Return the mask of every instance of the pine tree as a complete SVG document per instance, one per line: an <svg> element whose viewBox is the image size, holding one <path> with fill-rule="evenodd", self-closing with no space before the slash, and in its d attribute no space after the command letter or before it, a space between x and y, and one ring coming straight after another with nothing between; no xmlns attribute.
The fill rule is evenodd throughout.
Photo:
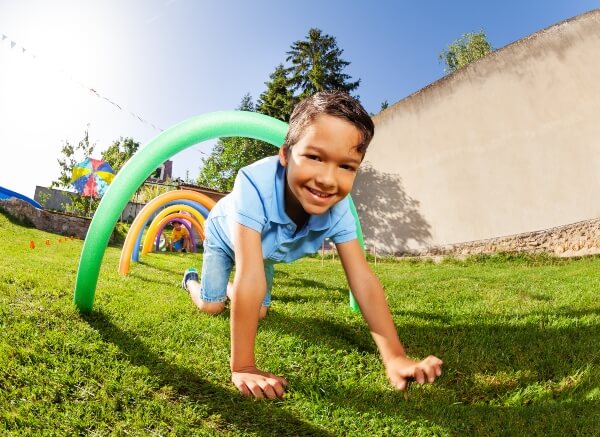
<svg viewBox="0 0 600 437"><path fill-rule="evenodd" d="M341 90L349 93L357 88L360 83L360 79L354 82L350 81L351 76L342 72L350 63L341 58L343 51L337 45L335 37L325 34L319 29L311 27L305 40L300 40L293 43L286 59L291 65L287 70L291 90L299 93L299 97L303 98L323 90Z"/></svg>
<svg viewBox="0 0 600 437"><path fill-rule="evenodd" d="M256 111L284 121L288 122L295 104L301 99L323 90L341 90L349 93L359 87L360 80L352 81L350 76L342 72L350 63L340 58L343 52L338 46L334 37L324 34L318 29L309 29L307 40L295 41L287 53L288 68L283 64L277 65L268 82L265 82L266 88L255 106L249 93L242 98L238 110ZM203 160L203 166L197 181L199 184L222 191L231 191L239 169L260 159L277 153L276 147L258 140L236 137L234 138L223 138L218 141L209 157Z"/></svg>
<svg viewBox="0 0 600 437"><path fill-rule="evenodd" d="M289 80L286 74L286 70L283 64L279 64L270 76L271 81L264 83L267 87L266 91L261 94L256 106L257 111L283 121L288 122L294 105L294 97L289 85Z"/></svg>

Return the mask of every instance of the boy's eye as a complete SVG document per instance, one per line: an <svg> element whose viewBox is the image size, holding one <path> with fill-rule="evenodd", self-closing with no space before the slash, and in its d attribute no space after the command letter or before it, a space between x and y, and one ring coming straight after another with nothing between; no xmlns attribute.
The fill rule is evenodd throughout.
<svg viewBox="0 0 600 437"><path fill-rule="evenodd" d="M320 160L320 157L318 155L310 154L305 156L307 157L307 158L311 160Z"/></svg>
<svg viewBox="0 0 600 437"><path fill-rule="evenodd" d="M356 171L356 168L354 166L347 164L344 164L340 165L340 168L350 171Z"/></svg>

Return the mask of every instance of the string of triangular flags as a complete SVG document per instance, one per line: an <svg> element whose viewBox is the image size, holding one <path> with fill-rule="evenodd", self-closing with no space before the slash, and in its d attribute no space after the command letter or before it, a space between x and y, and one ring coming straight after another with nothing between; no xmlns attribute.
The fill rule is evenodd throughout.
<svg viewBox="0 0 600 437"><path fill-rule="evenodd" d="M128 113L142 123L150 126L156 130L162 132L163 129L143 118L139 115L112 100L99 92L95 89L86 85L73 77L66 71L52 66L54 69L58 70L61 74L96 96L96 97L104 100L119 110ZM0 45L9 44L11 49L15 49L20 50L21 54L25 54L29 56L33 59L39 62L40 58L25 47L21 46L16 42L3 33L0 33L1 36Z"/></svg>

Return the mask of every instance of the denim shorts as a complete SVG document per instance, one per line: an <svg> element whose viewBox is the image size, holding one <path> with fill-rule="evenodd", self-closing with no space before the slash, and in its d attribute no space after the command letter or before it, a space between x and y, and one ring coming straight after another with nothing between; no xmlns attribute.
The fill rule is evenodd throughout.
<svg viewBox="0 0 600 437"><path fill-rule="evenodd" d="M184 238L181 239L176 241L175 241L171 244L173 244L173 248L178 251L183 248L184 240Z"/></svg>
<svg viewBox="0 0 600 437"><path fill-rule="evenodd" d="M213 242L211 237L207 233L206 238L203 243L204 250L200 284L200 298L206 302L224 302L227 298L226 292L229 279L234 263L234 259L217 244ZM271 305L271 295L274 271L274 264L264 263L267 287L262 305L268 307Z"/></svg>

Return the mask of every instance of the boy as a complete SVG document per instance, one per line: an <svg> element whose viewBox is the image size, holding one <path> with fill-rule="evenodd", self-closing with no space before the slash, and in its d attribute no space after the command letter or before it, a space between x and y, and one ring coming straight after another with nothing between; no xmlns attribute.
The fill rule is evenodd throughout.
<svg viewBox="0 0 600 437"><path fill-rule="evenodd" d="M195 269L187 269L182 284L198 308L206 313L215 314L223 311L227 297L231 298L231 361L232 381L243 395L273 399L282 396L287 382L284 378L258 369L255 364L254 347L258 321L265 317L270 303L274 263L291 261L318 251L324 238L329 237L336 245L347 279L380 352L389 379L396 388L403 390L413 378L419 383L432 382L441 375L442 360L431 356L419 362L407 358L398 337L381 285L368 266L357 239L354 221L346 197L350 192L359 166L374 132L374 126L368 114L356 100L341 91L319 92L300 102L293 111L285 141L278 156L266 158L240 170L231 193L219 201L211 211L205 225L204 256L200 283ZM233 285L227 282L234 262L236 267Z"/></svg>
<svg viewBox="0 0 600 437"><path fill-rule="evenodd" d="M174 220L173 225L173 229L171 233L171 237L169 246L171 251L175 250L178 252L187 251L188 253L191 249L190 240L191 242L189 233L186 228L182 226L180 222Z"/></svg>

